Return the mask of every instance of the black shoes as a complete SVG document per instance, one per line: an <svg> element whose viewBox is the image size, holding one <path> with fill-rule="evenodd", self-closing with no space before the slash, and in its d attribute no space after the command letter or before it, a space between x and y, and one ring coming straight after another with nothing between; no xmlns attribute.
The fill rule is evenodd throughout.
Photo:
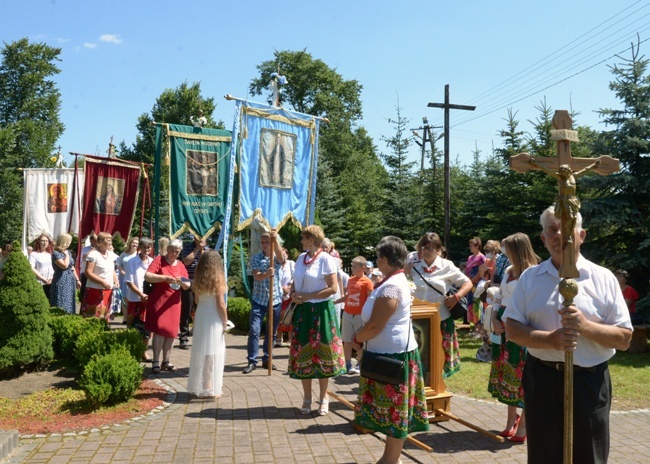
<svg viewBox="0 0 650 464"><path fill-rule="evenodd" d="M187 342L181 342L179 346L179 349L185 350L189 350L190 348Z"/></svg>
<svg viewBox="0 0 650 464"><path fill-rule="evenodd" d="M268 361L262 363L262 367L265 369L268 369ZM272 368L272 370L277 370L277 368L273 363Z"/></svg>
<svg viewBox="0 0 650 464"><path fill-rule="evenodd" d="M256 369L256 364L252 363L250 363L243 371L244 374L248 374L252 372L252 371Z"/></svg>

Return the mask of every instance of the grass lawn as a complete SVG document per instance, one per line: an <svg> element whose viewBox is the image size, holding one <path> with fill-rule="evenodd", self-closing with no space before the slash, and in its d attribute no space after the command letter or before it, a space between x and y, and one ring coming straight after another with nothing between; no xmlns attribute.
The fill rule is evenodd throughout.
<svg viewBox="0 0 650 464"><path fill-rule="evenodd" d="M613 388L613 410L625 411L650 407L650 352L633 354L626 352L617 352L615 356L610 360L609 365ZM493 399L487 391L487 386L490 369L490 363L482 363L477 361L475 356L478 349L482 343L480 339L469 339L467 329L458 330L461 355L461 371L445 381L448 391L463 396L479 399L489 400Z"/></svg>

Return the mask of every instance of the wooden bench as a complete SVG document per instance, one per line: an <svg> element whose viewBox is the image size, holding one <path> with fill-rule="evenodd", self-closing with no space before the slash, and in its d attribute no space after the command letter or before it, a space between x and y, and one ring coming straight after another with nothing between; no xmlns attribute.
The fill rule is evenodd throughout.
<svg viewBox="0 0 650 464"><path fill-rule="evenodd" d="M648 351L648 329L650 328L650 324L643 324L639 325L634 325L633 328L634 330L632 338L629 349L629 352L633 354L636 353L642 353Z"/></svg>

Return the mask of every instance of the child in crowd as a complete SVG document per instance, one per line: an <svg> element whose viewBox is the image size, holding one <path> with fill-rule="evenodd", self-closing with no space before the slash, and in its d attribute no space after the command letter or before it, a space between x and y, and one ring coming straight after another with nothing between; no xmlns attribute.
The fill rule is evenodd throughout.
<svg viewBox="0 0 650 464"><path fill-rule="evenodd" d="M366 260L363 256L358 256L352 260L352 272L353 276L349 278L347 288L347 295L335 301L335 303L346 303L343 310L341 330L345 360L348 374L359 374L359 361L357 358L357 367L353 368L351 359L352 353L352 342L355 334L362 328L361 311L368 297L374 288L372 282L364 273L366 266Z"/></svg>

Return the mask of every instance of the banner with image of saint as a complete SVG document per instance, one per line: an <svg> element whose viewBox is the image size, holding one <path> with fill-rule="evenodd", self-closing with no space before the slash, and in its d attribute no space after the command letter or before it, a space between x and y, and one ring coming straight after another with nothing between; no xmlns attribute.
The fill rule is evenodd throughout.
<svg viewBox="0 0 650 464"><path fill-rule="evenodd" d="M79 230L79 211L81 194L79 192L83 192L83 173L79 173L76 188L78 193L73 194L74 186L74 168L38 168L24 170L24 193L23 234L22 245L23 249L37 237L44 232L56 239L62 232L77 234Z"/></svg>
<svg viewBox="0 0 650 464"><path fill-rule="evenodd" d="M231 158L231 132L227 130L180 125L166 124L169 144L170 174L169 178L170 232L173 239L184 232L190 232L197 237L208 238L223 223L226 199L228 190L228 176Z"/></svg>
<svg viewBox="0 0 650 464"><path fill-rule="evenodd" d="M119 234L125 242L129 238L139 196L141 168L138 164L112 158L105 158L85 156L84 166L85 182L81 227L81 237L85 237L93 231L96 233L107 232L113 235Z"/></svg>
<svg viewBox="0 0 650 464"><path fill-rule="evenodd" d="M278 107L272 107L247 101L240 101L234 126L236 133L235 137L240 145L239 164L240 195L239 200L240 213L236 229L241 230L250 224L256 217L269 228L281 228L287 220L292 220L299 228L313 223L314 215L319 122L317 118Z"/></svg>

